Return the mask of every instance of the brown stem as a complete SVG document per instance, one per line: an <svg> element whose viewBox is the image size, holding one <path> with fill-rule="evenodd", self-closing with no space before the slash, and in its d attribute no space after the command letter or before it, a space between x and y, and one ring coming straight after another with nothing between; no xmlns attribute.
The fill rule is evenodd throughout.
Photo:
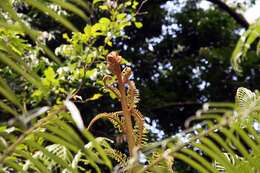
<svg viewBox="0 0 260 173"><path fill-rule="evenodd" d="M120 100L124 118L125 122L126 131L128 146L130 157L132 157L134 152L135 142L132 124L131 118L131 114L129 109L128 108L127 98L125 88L125 81L123 80L121 66L120 68L120 63L122 59L122 58L118 53L114 51L107 55L107 66L110 71L115 75L116 75L118 84L119 91L121 96L120 95Z"/></svg>
<svg viewBox="0 0 260 173"><path fill-rule="evenodd" d="M125 117L126 132L128 144L128 146L130 157L134 156L133 155L133 150L135 146L135 142L134 137L132 123L130 111L128 109L126 95L124 83L123 83L121 74L121 70L116 73L116 74L118 82L119 89L121 96L121 106L123 111L124 119Z"/></svg>

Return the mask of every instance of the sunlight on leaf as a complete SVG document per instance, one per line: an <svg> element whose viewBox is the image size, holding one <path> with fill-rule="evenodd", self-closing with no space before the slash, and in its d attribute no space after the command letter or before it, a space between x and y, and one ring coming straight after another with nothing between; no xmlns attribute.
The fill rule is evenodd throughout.
<svg viewBox="0 0 260 173"><path fill-rule="evenodd" d="M85 127L84 128L84 124L79 111L75 104L69 100L67 99L68 100L64 101L64 104L71 114L72 117L78 128L82 131L83 131Z"/></svg>

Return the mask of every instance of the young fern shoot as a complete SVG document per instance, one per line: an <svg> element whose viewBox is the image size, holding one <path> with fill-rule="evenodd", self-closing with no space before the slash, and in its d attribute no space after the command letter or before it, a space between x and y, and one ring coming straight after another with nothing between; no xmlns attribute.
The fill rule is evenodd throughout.
<svg viewBox="0 0 260 173"><path fill-rule="evenodd" d="M132 74L132 71L130 67L125 67L122 71L120 64L122 57L118 53L113 51L107 55L107 67L112 74L115 75L117 80L111 84L112 76L106 75L103 79L104 84L105 88L113 92L121 103L122 112L120 111L109 113L102 113L93 118L88 127L89 130L97 120L102 118L106 118L112 122L116 128L117 128L127 136L128 147L129 151L130 157L133 156L134 147L141 146L144 127L144 119L142 114L137 108L137 104L139 101L139 93L135 85L134 81L129 79ZM138 126L138 135L135 140L134 132L133 128L132 117L133 117L135 122ZM119 87L114 87L117 85Z"/></svg>

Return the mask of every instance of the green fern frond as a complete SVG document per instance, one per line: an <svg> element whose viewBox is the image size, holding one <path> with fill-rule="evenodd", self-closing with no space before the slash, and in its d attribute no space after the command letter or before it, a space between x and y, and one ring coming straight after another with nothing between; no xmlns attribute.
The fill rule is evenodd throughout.
<svg viewBox="0 0 260 173"><path fill-rule="evenodd" d="M42 119L31 128L22 134L16 141L12 141L14 137L11 133L4 136L4 140L1 140L3 144L0 148L0 169L12 169L18 172L23 172L33 170L37 172L51 172L56 169L75 173L77 172L77 168L73 167L75 164L74 158L78 152L82 153L84 160L98 172L102 172L101 171L98 165L103 164L111 169L111 164L104 151L104 149L110 148L109 144L103 139L96 139L84 130L83 135L89 140L89 144L84 144L84 142L75 131L68 123L66 118L64 119L61 117L57 118L56 114L60 112L55 110L51 119L49 114L47 119ZM45 146L46 142L50 145ZM14 160L11 158L19 158ZM12 144L9 147L8 144Z"/></svg>
<svg viewBox="0 0 260 173"><path fill-rule="evenodd" d="M257 98L255 93L246 88L242 87L239 87L237 90L235 98L236 102L236 104L240 106L240 107L245 109L246 108L250 106L250 104L254 104L251 106L254 106L256 99Z"/></svg>
<svg viewBox="0 0 260 173"><path fill-rule="evenodd" d="M238 163L236 162L243 160L243 158L238 156L239 155L234 154L236 155L234 155L230 153L224 153L225 156L232 165L234 165ZM213 161L213 165L217 170L217 171L221 173L225 173L225 169L222 165L215 161L214 163Z"/></svg>
<svg viewBox="0 0 260 173"><path fill-rule="evenodd" d="M71 161L72 161L73 157L69 150L67 150L67 148L61 145L57 144L53 144L46 147L45 146L45 151L42 147L41 150L36 152L32 157L35 159L40 160L45 166L47 168L50 170L52 170L53 171L64 168L62 166L70 165ZM29 170L30 167L34 167L34 164L29 160L24 163L23 168L25 171ZM74 172L72 168L68 167L68 168ZM36 143L34 143L34 145L38 145L38 147L40 146ZM29 143L31 142L31 141L27 143L30 145L33 145Z"/></svg>
<svg viewBox="0 0 260 173"><path fill-rule="evenodd" d="M248 110L246 115L244 111L241 112L241 107L237 107L229 104L223 104L211 103L204 106L195 117L190 119L189 122L196 122L195 125L181 133L160 143L161 143L162 150L156 158L149 162L148 166L140 170L138 173L144 172L148 170L152 170L168 156L172 156L176 160L183 162L197 170L198 172L207 173L213 172L211 173L225 172L232 173L241 172L245 173L258 172L260 171L259 160L260 162L260 135L256 128L254 128L253 124L259 124L259 111L254 108L258 105L244 107ZM257 100L259 96L254 94L250 90L240 89L238 92L243 105L255 99ZM158 150L158 143L154 149L146 150L146 152L153 152ZM247 117L247 121L244 120L244 116ZM250 116L253 112L255 116ZM241 126L241 122L243 122L243 126Z"/></svg>

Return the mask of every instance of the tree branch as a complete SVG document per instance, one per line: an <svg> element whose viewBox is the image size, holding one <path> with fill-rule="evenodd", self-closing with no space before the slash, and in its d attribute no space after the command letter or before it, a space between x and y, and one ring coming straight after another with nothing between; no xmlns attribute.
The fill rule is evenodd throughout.
<svg viewBox="0 0 260 173"><path fill-rule="evenodd" d="M249 23L244 17L244 16L238 13L233 9L226 4L226 3L221 0L206 0L212 3L217 5L220 9L226 12L239 24L243 27L247 29L248 28L250 24Z"/></svg>

